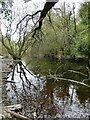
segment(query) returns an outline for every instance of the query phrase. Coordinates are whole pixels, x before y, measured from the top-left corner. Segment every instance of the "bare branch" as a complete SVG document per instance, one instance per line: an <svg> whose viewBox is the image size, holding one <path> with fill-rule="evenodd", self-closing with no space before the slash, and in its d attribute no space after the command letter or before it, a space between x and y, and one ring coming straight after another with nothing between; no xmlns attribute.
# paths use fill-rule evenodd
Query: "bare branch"
<svg viewBox="0 0 90 120"><path fill-rule="evenodd" d="M34 32L32 36L33 38L35 36L36 32L36 31L41 29L43 20L46 16L48 12L49 10L50 12L50 9L58 2L46 2L44 7L41 13L39 20L39 26L35 28Z"/></svg>
<svg viewBox="0 0 90 120"><path fill-rule="evenodd" d="M14 33L13 34L16 32L20 24L21 23L28 17L32 17L28 19L28 23L30 19L34 19L32 18L40 12L42 11L40 10L39 10L33 14L32 15L28 14L19 21L16 27L16 29ZM27 24L27 23L26 22L26 24Z"/></svg>

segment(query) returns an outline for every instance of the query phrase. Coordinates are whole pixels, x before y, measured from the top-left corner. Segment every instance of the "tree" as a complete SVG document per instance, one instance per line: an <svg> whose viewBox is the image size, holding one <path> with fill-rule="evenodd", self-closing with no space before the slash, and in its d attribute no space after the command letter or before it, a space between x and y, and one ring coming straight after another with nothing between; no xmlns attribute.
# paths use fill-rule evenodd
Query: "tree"
<svg viewBox="0 0 90 120"><path fill-rule="evenodd" d="M90 2L84 2L81 6L79 10L79 16L80 20L77 26L78 27L78 31L77 34L78 40L76 44L77 44L78 50L81 54L88 58L88 66L87 64L88 68L87 66L89 78L90 80Z"/></svg>
<svg viewBox="0 0 90 120"><path fill-rule="evenodd" d="M0 14L2 18L2 20L5 20L6 24L6 33L4 36L2 33L2 29L0 32L1 32L0 41L7 50L8 52L11 56L13 58L14 64L12 75L12 80L14 80L14 77L15 67L19 67L17 66L19 63L20 69L20 71L23 71L19 73L21 78L23 82L23 78L21 77L22 72L23 74L24 78L25 76L26 81L29 81L27 77L26 76L25 69L27 70L23 64L21 60L24 54L29 47L33 45L33 44L36 40L37 39L33 39L32 36L36 34L36 31L41 29L43 19L44 19L48 12L58 1L56 0L56 2L46 2L44 7L43 10L39 10L34 13L30 15L31 14L27 14L16 24L16 28L14 32L12 34L12 28L13 22L16 18L17 19L12 12L12 8L11 10L12 4L7 0L8 1L1 2ZM38 23L39 23L39 26L37 27L33 30L33 26L30 30L27 28L29 24L30 19L33 23L34 23L33 20L35 15L39 14L37 13L41 13L39 19L35 24ZM12 35L16 33L18 36L14 42L12 39ZM30 85L31 85L30 81L29 84Z"/></svg>
<svg viewBox="0 0 90 120"><path fill-rule="evenodd" d="M45 18L47 14L50 10L59 0L55 0L55 2L52 1L54 0L50 0L50 2L48 2L48 0L47 1L44 6L43 10L41 12L39 20L39 26L35 28L33 36L33 38L36 33L36 31L41 29L42 23L44 18Z"/></svg>
<svg viewBox="0 0 90 120"><path fill-rule="evenodd" d="M65 3L62 5L60 5L60 9L58 8L54 8L54 9L49 11L45 19L44 20L43 26L42 28L43 36L42 34L42 39L40 43L39 44L37 40L37 44L34 44L34 46L32 50L32 53L35 53L35 49L36 49L36 54L37 56L40 52L41 55L51 59L51 57L53 61L54 58L60 58L64 57L64 58L68 56L70 57L74 57L75 53L74 54L73 47L75 45L73 45L75 41L75 31L76 33L74 18L74 14L75 14L73 9L76 7L74 5L73 8L71 8L67 5ZM37 55L37 50L36 48L38 47L39 52L38 53Z"/></svg>
<svg viewBox="0 0 90 120"><path fill-rule="evenodd" d="M10 9L11 4L7 1L3 2L1 2L2 7L1 10L1 14L5 15L4 16L4 19L8 21L9 26L7 27L6 38L9 43L9 46L5 44L5 39L3 39L3 34L2 37L2 43L8 51L9 53L13 58L14 59L22 58L23 55L26 50L28 49L29 45L29 44L33 44L33 41L31 41L32 38L33 37L35 36L36 32L36 31L41 29L43 19L44 19L48 12L58 1L59 0L57 0L54 2L51 0L52 1L47 1L44 6L43 10L39 10L35 12L35 13L31 15L27 14L22 20L20 20L16 26L16 29L14 33L18 33L16 32L19 31L19 38L17 43L15 44L12 43L11 36L12 38L11 34L12 28L11 28L13 20L12 17L12 11ZM32 30L30 31L28 31L26 30L28 26L28 23L31 19L33 22L33 17L39 13L40 11L41 13L39 19L36 23L39 22L39 26L34 29L33 34L32 34ZM12 44L16 46L14 48L12 45ZM25 25L23 25L23 22L25 22ZM32 35L32 37L31 37L31 33Z"/></svg>
<svg viewBox="0 0 90 120"><path fill-rule="evenodd" d="M86 2L82 4L79 10L79 21L77 25L77 37L76 42L78 51L80 54L85 56L86 58L88 54L88 43L89 45L88 38L88 4Z"/></svg>

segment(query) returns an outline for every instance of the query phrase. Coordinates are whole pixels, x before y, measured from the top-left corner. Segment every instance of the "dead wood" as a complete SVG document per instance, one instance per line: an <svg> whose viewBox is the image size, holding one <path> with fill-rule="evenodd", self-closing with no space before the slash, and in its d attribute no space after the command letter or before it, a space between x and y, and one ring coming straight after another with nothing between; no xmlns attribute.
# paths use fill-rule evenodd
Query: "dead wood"
<svg viewBox="0 0 90 120"><path fill-rule="evenodd" d="M10 110L4 110L8 113L9 113L13 116L22 120L31 120L26 117L20 114Z"/></svg>

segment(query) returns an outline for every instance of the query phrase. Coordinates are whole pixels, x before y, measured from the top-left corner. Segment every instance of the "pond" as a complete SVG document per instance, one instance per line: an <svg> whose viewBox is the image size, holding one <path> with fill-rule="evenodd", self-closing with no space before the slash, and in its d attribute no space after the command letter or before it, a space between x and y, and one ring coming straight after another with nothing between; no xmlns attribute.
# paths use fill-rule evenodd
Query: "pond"
<svg viewBox="0 0 90 120"><path fill-rule="evenodd" d="M90 88L84 85L79 84L69 81L68 81L68 79L77 81L80 82L84 81L86 85L90 85L90 80L87 80L87 71L86 66L87 68L87 63L88 62L80 60L82 61L73 60L75 61L70 60L50 61L51 60L32 58L34 59L29 60L29 59L24 61L24 65L26 65L27 66L25 72L27 77L30 82L28 82L22 75L20 76L24 79L22 81L19 75L19 71L18 73L16 69L15 72L15 78L14 76L15 85L14 83L10 83L6 84L5 89L6 87L6 97L5 104L8 105L12 104L21 103L23 107L23 114L28 117L32 117L34 112L36 112L36 113L39 118L43 117L47 118L49 117L66 118L64 117L73 118L85 118L88 116L90 116ZM67 79L67 80L63 81L65 80L55 79L47 76L54 76L58 78L63 78ZM12 75L12 72L9 76L8 80L10 80Z"/></svg>

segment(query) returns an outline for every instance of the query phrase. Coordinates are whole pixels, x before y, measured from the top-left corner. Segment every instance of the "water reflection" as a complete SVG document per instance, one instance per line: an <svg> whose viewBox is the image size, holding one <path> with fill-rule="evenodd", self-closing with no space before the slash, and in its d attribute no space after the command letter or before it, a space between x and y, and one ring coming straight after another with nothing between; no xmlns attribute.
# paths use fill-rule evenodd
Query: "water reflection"
<svg viewBox="0 0 90 120"><path fill-rule="evenodd" d="M50 74L55 74L68 78L76 80L81 81L87 77L81 75L75 74L68 72L67 71L71 69L75 70L79 70L85 72L83 73L87 73L84 70L86 66L86 64L80 64L66 61L60 62L54 63L56 62L39 61L35 62L37 61L35 60L28 65L28 69L30 69L34 72L31 74L27 71L25 71L28 78L37 88L36 90L33 86L29 87L27 82L21 80L18 73L15 70L15 86L13 84L7 84L7 90L8 90L7 94L9 101L10 99L11 104L16 103L21 103L23 106L23 114L26 116L31 117L32 113L35 112L36 112L38 117L61 117L59 118L66 117L72 117L76 118L89 116L90 114L90 88L76 84L71 83L71 82L59 80L60 81L56 81L53 79L49 79L46 77L47 73ZM15 89L10 89L13 88L15 87ZM10 75L9 80L11 76L12 75ZM24 83L24 88L23 86Z"/></svg>

